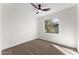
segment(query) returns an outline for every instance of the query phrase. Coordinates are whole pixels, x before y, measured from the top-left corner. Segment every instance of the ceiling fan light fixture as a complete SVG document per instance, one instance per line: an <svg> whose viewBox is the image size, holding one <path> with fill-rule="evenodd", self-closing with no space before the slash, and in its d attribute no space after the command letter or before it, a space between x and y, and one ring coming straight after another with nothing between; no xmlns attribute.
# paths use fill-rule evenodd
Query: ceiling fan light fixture
<svg viewBox="0 0 79 59"><path fill-rule="evenodd" d="M38 12L43 12L40 10L38 10Z"/></svg>

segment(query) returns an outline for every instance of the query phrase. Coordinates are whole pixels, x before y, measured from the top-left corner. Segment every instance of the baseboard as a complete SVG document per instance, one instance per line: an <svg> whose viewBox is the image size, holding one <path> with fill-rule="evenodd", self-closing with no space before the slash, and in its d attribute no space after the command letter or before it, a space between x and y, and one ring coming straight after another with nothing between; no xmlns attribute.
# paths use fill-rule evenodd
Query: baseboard
<svg viewBox="0 0 79 59"><path fill-rule="evenodd" d="M73 50L77 52L78 52L77 48L74 48L70 47L60 44L53 42L43 39L38 38L38 39L43 40L47 42L49 42L53 44L58 45L62 47L65 47Z"/></svg>
<svg viewBox="0 0 79 59"><path fill-rule="evenodd" d="M35 38L31 39L27 41L21 42L16 44L3 49L0 50L3 51L7 49L11 48L24 43L37 39L38 38Z"/></svg>
<svg viewBox="0 0 79 59"><path fill-rule="evenodd" d="M45 39L36 38L31 40L30 40L26 42L21 43L11 47L1 50L3 51L7 49L11 48L24 43L28 43L30 41L38 39L48 42L52 44L58 45L62 47L67 47L65 48L71 49L77 52L77 48L74 48L66 46L53 42L45 40Z"/></svg>

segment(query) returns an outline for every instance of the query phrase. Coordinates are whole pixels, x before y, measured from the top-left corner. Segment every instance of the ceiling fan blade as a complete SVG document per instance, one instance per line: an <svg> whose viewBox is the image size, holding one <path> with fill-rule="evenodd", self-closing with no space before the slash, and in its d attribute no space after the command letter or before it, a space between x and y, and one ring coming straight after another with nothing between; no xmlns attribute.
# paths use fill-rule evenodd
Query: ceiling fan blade
<svg viewBox="0 0 79 59"><path fill-rule="evenodd" d="M31 5L37 9L40 9L38 8L37 7L35 4L31 3Z"/></svg>
<svg viewBox="0 0 79 59"><path fill-rule="evenodd" d="M47 11L51 9L49 8L45 8L47 9L40 9L43 11Z"/></svg>
<svg viewBox="0 0 79 59"><path fill-rule="evenodd" d="M37 15L39 12L36 12Z"/></svg>

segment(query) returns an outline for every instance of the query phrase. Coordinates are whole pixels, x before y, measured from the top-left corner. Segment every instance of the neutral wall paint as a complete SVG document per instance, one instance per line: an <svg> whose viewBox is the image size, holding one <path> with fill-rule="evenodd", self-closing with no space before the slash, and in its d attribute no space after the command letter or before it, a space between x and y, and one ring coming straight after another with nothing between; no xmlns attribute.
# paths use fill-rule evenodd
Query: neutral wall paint
<svg viewBox="0 0 79 59"><path fill-rule="evenodd" d="M79 53L79 4L77 4L77 23L76 21L77 28L77 32L76 30L77 36L78 44L77 48Z"/></svg>
<svg viewBox="0 0 79 59"><path fill-rule="evenodd" d="M0 55L1 53L1 42L2 44L1 39L1 3L0 6Z"/></svg>
<svg viewBox="0 0 79 59"><path fill-rule="evenodd" d="M57 43L67 46L75 48L77 47L76 33L76 28L75 30L76 26L76 20L75 22L76 18L76 6L74 6L69 8L68 8L61 11L50 14L49 15L38 18L38 37L42 39L43 39ZM45 23L45 19L50 19L54 16L60 16L60 21L59 30L59 34L45 33L45 27L44 29Z"/></svg>
<svg viewBox="0 0 79 59"><path fill-rule="evenodd" d="M16 45L19 44L32 40L36 38L37 38L37 23L36 19L33 14L34 14L32 9L31 8L30 4L26 4L22 3L24 4L20 3L15 3L17 4L2 4L2 49L5 49Z"/></svg>

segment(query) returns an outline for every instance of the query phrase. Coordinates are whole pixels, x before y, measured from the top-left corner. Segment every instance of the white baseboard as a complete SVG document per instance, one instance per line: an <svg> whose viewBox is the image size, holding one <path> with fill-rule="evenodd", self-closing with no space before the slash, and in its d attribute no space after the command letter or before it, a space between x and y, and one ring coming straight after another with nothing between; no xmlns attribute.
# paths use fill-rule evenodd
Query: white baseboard
<svg viewBox="0 0 79 59"><path fill-rule="evenodd" d="M20 44L27 42L28 42L37 38L38 37L35 37L31 38L28 40L16 43L17 44L10 45L6 47L0 49L2 50L13 47Z"/></svg>

